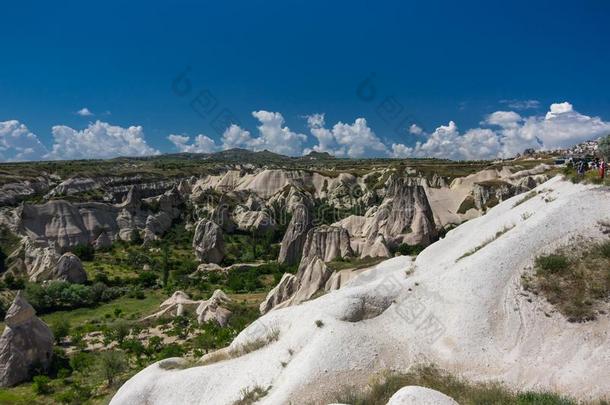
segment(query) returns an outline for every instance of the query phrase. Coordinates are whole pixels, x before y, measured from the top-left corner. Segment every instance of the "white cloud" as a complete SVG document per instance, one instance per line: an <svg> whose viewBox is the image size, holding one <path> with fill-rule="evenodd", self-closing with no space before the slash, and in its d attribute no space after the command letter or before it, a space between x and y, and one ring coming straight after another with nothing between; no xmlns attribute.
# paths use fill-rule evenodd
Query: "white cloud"
<svg viewBox="0 0 610 405"><path fill-rule="evenodd" d="M76 112L76 114L77 114L84 117L91 116L95 115L87 108L85 107Z"/></svg>
<svg viewBox="0 0 610 405"><path fill-rule="evenodd" d="M522 119L520 115L515 112L511 111L497 111L485 117L487 118L482 124L497 125L502 127L509 128L516 127Z"/></svg>
<svg viewBox="0 0 610 405"><path fill-rule="evenodd" d="M40 141L36 135L29 131L25 125L16 120L11 120L0 122L0 161L16 161L39 160L48 152L46 148Z"/></svg>
<svg viewBox="0 0 610 405"><path fill-rule="evenodd" d="M51 152L46 157L52 159L76 159L99 158L110 158L120 156L143 156L159 154L159 151L149 146L144 137L143 127L139 126L133 126L126 128L111 125L100 121L96 121L83 130L77 130L61 125L52 127L54 142Z"/></svg>
<svg viewBox="0 0 610 405"><path fill-rule="evenodd" d="M308 118L308 125L313 136L318 140L318 145L313 146L313 150L320 152L327 152L339 156L358 157L373 156L381 154L387 154L387 147L368 126L365 118L357 118L352 125L341 122L336 123L331 130L325 128L324 115L320 114L314 114Z"/></svg>
<svg viewBox="0 0 610 405"><path fill-rule="evenodd" d="M260 136L254 149L266 149L278 153L288 155L298 155L302 153L302 143L307 140L306 135L296 133L291 131L288 127L284 126L285 121L282 115L277 112L271 112L260 110L252 113L253 116L258 119L261 125L258 126Z"/></svg>
<svg viewBox="0 0 610 405"><path fill-rule="evenodd" d="M504 104L513 109L520 110L535 109L540 106L540 101L531 99L529 100L512 100L500 100L500 104Z"/></svg>
<svg viewBox="0 0 610 405"><path fill-rule="evenodd" d="M263 144L263 140L259 138L253 139L249 131L243 129L237 125L233 124L228 128L227 128L223 134L221 139L222 143L222 148L226 150L227 149L238 148L253 149L257 150L259 146Z"/></svg>
<svg viewBox="0 0 610 405"><path fill-rule="evenodd" d="M500 157L511 157L527 148L543 149L547 150L566 147L610 133L610 122L606 122L598 117L592 117L578 113L569 102L552 104L545 116L531 116L525 118L513 111L497 111L487 116L481 124L490 128L474 128L461 135L454 122L436 129L425 142L419 142L412 147L401 144L392 144L392 155L398 157L428 157L447 158L456 160L477 159L486 159Z"/></svg>
<svg viewBox="0 0 610 405"><path fill-rule="evenodd" d="M193 142L189 144L190 138L189 136L177 135L172 134L167 137L174 145L179 152L196 153L210 153L214 152L218 149L213 139L201 134L195 137Z"/></svg>
<svg viewBox="0 0 610 405"><path fill-rule="evenodd" d="M416 124L412 124L409 129L409 133L413 134L414 135L420 135L423 133L423 129L417 125Z"/></svg>

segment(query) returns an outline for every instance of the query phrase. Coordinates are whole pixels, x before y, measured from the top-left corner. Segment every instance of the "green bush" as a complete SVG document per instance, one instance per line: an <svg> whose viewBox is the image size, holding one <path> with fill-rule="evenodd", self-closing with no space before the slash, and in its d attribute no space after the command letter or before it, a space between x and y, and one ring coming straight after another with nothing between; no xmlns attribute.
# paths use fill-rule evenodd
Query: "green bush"
<svg viewBox="0 0 610 405"><path fill-rule="evenodd" d="M425 248L424 246L418 244L416 245L409 245L405 243L403 243L398 246L397 251L399 253L402 255L415 256L422 252Z"/></svg>
<svg viewBox="0 0 610 405"><path fill-rule="evenodd" d="M128 366L127 358L123 352L115 350L100 353L98 357L98 366L103 376L107 381L109 386L113 386L116 381L119 374L126 370Z"/></svg>
<svg viewBox="0 0 610 405"><path fill-rule="evenodd" d="M94 258L95 252L93 246L90 244L80 244L78 245L72 249L72 252L77 256L83 261L92 261Z"/></svg>
<svg viewBox="0 0 610 405"><path fill-rule="evenodd" d="M40 313L46 313L58 310L65 310L91 306L117 298L125 293L127 289L115 287L108 287L102 283L96 283L92 286L74 284L63 281L52 281L43 285L34 283L28 283L25 288L26 297L32 306Z"/></svg>
<svg viewBox="0 0 610 405"><path fill-rule="evenodd" d="M536 259L536 266L538 267L538 271L549 273L558 273L563 271L567 269L569 264L568 260L565 256L558 254L548 254L550 255L540 256Z"/></svg>
<svg viewBox="0 0 610 405"><path fill-rule="evenodd" d="M150 288L156 286L158 278L157 274L151 271L147 271L140 273L138 276L137 283L143 287L146 288Z"/></svg>
<svg viewBox="0 0 610 405"><path fill-rule="evenodd" d="M50 385L50 378L46 376L42 375L38 375L33 378L33 382L32 387L34 391L37 395L46 395L52 393L52 389Z"/></svg>
<svg viewBox="0 0 610 405"><path fill-rule="evenodd" d="M62 339L68 336L70 332L70 320L65 317L60 317L51 324L51 329L53 333L56 343L59 344L61 343Z"/></svg>

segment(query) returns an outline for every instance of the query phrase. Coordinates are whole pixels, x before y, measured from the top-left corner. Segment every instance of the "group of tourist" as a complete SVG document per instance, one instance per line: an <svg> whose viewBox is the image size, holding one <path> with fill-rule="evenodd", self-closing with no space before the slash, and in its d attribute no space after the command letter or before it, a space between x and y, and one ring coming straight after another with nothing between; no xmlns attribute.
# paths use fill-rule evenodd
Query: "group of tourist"
<svg viewBox="0 0 610 405"><path fill-rule="evenodd" d="M597 170L601 179L605 178L607 167L607 162L602 159L596 158L592 161L587 161L583 159L576 165L577 169L579 175L583 176L589 170Z"/></svg>

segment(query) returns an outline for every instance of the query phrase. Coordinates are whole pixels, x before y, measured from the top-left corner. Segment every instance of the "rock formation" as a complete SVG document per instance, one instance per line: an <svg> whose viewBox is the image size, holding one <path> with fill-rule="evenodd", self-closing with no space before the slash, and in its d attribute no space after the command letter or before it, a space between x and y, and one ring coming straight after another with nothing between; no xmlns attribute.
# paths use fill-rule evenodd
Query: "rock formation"
<svg viewBox="0 0 610 405"><path fill-rule="evenodd" d="M199 221L196 227L192 245L199 260L206 263L217 263L221 262L225 254L222 230L217 224L209 220L204 219Z"/></svg>
<svg viewBox="0 0 610 405"><path fill-rule="evenodd" d="M194 312L197 307L200 303L200 301L191 300L187 294L181 291L175 291L169 298L160 304L160 310L157 312L144 318L143 320L163 318L171 318L184 315L188 312Z"/></svg>
<svg viewBox="0 0 610 405"><path fill-rule="evenodd" d="M464 223L424 250L416 259L406 256L394 257L359 275L343 288L301 304L266 313L241 332L228 348L228 352L269 336L270 328L277 328L277 339L260 349L230 360L186 369L165 370L155 364L141 371L122 386L112 400L110 405L210 402L229 404L239 400L243 391L254 384L270 388L262 401L271 404L300 403L330 403L339 387L367 385L371 376L389 370L407 370L415 366L432 362L439 368L463 375L474 381L501 382L511 390L553 391L585 401L609 396L608 367L610 360L610 341L608 337L608 313L599 313L599 319L573 324L541 296L524 292L521 276L531 271L536 257L574 244L575 240L598 243L608 240L600 224L610 219L610 192L607 188L571 183L557 177L534 189L549 199L531 198L516 206L521 196L508 199L481 216ZM403 398L421 398L420 391L410 388L397 395L396 401ZM534 213L525 220L524 213Z"/></svg>
<svg viewBox="0 0 610 405"><path fill-rule="evenodd" d="M35 316L35 311L19 291L16 296L5 317L6 326L0 338L0 387L7 387L15 385L32 377L31 373L33 367L41 367L44 371L51 362L53 345L53 334L47 325Z"/></svg>
<svg viewBox="0 0 610 405"><path fill-rule="evenodd" d="M263 314L274 308L280 308L301 303L310 299L320 291L324 291L327 283L333 272L324 263L337 259L344 259L353 257L353 252L350 245L349 235L346 229L332 226L321 226L309 230L304 244L302 256L296 276L288 273L284 274L278 285L270 291L260 306L260 310Z"/></svg>
<svg viewBox="0 0 610 405"><path fill-rule="evenodd" d="M415 386L408 386L402 388L393 395L388 402L387 405L458 405L458 403L443 393L425 387Z"/></svg>
<svg viewBox="0 0 610 405"><path fill-rule="evenodd" d="M217 289L208 300L202 301L196 309L197 319L200 324L212 321L216 322L222 327L226 326L232 313L225 306L232 301L230 299L223 291Z"/></svg>
<svg viewBox="0 0 610 405"><path fill-rule="evenodd" d="M350 243L350 236L346 229L339 227L323 225L312 229L308 231L305 243L303 249L303 260L309 261L315 257L319 258L324 262L328 262L337 259L342 259L354 256Z"/></svg>
<svg viewBox="0 0 610 405"><path fill-rule="evenodd" d="M261 313L265 313L284 302L290 299L294 294L296 290L296 276L289 273L285 273L278 284L268 293L264 301L261 303L259 308Z"/></svg>
<svg viewBox="0 0 610 405"><path fill-rule="evenodd" d="M299 262L301 258L304 243L306 239L307 233L312 226L313 219L310 205L306 203L301 203L293 209L291 219L283 238L281 244L278 262L291 265Z"/></svg>
<svg viewBox="0 0 610 405"><path fill-rule="evenodd" d="M82 284L87 282L87 275L79 258L75 254L68 252L61 256L58 261L54 279Z"/></svg>

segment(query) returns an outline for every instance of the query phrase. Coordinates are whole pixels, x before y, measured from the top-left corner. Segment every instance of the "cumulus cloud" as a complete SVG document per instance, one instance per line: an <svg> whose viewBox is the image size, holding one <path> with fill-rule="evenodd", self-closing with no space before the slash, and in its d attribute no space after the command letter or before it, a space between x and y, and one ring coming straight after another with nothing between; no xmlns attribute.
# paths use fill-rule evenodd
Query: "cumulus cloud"
<svg viewBox="0 0 610 405"><path fill-rule="evenodd" d="M567 147L589 139L594 139L610 133L610 122L606 122L598 117L591 117L577 112L569 102L551 104L548 112L543 116L524 117L513 111L497 111L487 116L481 124L483 128L470 129L465 134L460 134L454 122L436 129L425 142L418 142L412 147L401 144L392 144L392 155L398 157L428 157L447 158L456 160L479 159L487 159L499 157L511 157L527 148L543 149L548 150Z"/></svg>
<svg viewBox="0 0 610 405"><path fill-rule="evenodd" d="M54 142L51 152L46 157L50 159L76 159L99 158L110 158L120 156L143 156L159 154L159 151L149 146L144 137L143 127L139 126L132 126L125 128L118 126L114 126L104 122L96 121L83 130L76 130L67 126L60 125L52 127Z"/></svg>
<svg viewBox="0 0 610 405"><path fill-rule="evenodd" d="M87 108L85 107L76 112L76 114L84 117L91 116L95 115Z"/></svg>
<svg viewBox="0 0 610 405"><path fill-rule="evenodd" d="M420 135L423 133L423 129L417 125L416 124L412 124L409 128L409 133L415 135Z"/></svg>
<svg viewBox="0 0 610 405"><path fill-rule="evenodd" d="M315 114L308 117L308 125L313 136L318 140L318 144L313 147L313 151L326 152L339 156L357 157L372 156L382 154L387 154L387 147L372 130L368 125L365 118L357 118L352 125L341 122L336 123L331 129L325 128L324 114ZM305 154L309 151L305 149Z"/></svg>
<svg viewBox="0 0 610 405"><path fill-rule="evenodd" d="M179 152L194 153L210 153L214 152L218 149L213 139L201 134L195 137L192 143L190 141L190 137L188 136L171 134L166 138L173 144Z"/></svg>
<svg viewBox="0 0 610 405"><path fill-rule="evenodd" d="M270 112L262 110L255 111L251 114L260 121L258 128L260 136L256 141L254 149L266 149L278 153L288 155L297 155L302 153L302 145L307 139L306 135L293 132L285 125L284 117L279 112Z"/></svg>
<svg viewBox="0 0 610 405"><path fill-rule="evenodd" d="M414 147L408 147L402 144L392 144L392 157L432 157L441 159L464 160L476 160L485 159L497 155L500 148L499 142L495 134L490 129L472 129L461 135L455 122L451 121L447 125L438 127L429 137L426 142L417 142Z"/></svg>
<svg viewBox="0 0 610 405"><path fill-rule="evenodd" d="M0 161L16 161L39 160L43 158L48 152L47 148L41 143L38 137L34 134L23 124L16 120L10 120L8 121L0 122Z"/></svg>
<svg viewBox="0 0 610 405"><path fill-rule="evenodd" d="M251 136L250 132L238 126L239 125L232 124L223 134L221 140L223 149L241 148L257 150L263 143L262 139L258 138L254 138Z"/></svg>

